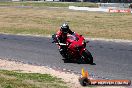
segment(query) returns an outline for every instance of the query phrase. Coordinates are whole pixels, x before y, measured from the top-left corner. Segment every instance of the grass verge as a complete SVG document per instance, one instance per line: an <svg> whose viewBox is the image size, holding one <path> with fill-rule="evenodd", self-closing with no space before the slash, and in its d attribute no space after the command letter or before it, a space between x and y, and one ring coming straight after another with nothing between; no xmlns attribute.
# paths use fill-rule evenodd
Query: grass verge
<svg viewBox="0 0 132 88"><path fill-rule="evenodd" d="M0 2L0 6L30 6L37 7L35 6L40 7L52 7L50 6L55 7L63 7L76 6L80 6L91 7L95 7L99 6L95 3L85 2L67 2L69 3L65 2Z"/></svg>
<svg viewBox="0 0 132 88"><path fill-rule="evenodd" d="M65 9L47 8L16 8L6 7L4 8L0 8L0 33L22 34L43 35L55 33L63 22L68 21L71 29L74 31L86 36L95 37L115 39L127 39L132 40L132 15L128 13L108 13L90 12L80 11L76 11Z"/></svg>
<svg viewBox="0 0 132 88"><path fill-rule="evenodd" d="M5 88L68 88L62 80L61 82L61 79L54 77L51 76L47 74L31 73L20 73L11 71L1 70L0 71L0 87Z"/></svg>

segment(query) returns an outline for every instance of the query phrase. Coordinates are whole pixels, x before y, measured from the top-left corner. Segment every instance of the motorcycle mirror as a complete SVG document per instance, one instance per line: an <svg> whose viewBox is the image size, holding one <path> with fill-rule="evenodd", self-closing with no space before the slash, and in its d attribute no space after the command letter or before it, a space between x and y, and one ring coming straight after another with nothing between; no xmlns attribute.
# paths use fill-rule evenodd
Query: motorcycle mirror
<svg viewBox="0 0 132 88"><path fill-rule="evenodd" d="M52 37L53 38L57 35L53 34Z"/></svg>

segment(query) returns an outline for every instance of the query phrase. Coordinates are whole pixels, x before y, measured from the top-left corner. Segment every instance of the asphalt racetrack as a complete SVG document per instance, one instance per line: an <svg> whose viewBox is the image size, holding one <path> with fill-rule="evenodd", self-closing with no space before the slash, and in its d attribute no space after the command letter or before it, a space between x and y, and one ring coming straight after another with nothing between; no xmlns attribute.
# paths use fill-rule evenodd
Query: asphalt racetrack
<svg viewBox="0 0 132 88"><path fill-rule="evenodd" d="M45 37L40 37L24 36L12 35L8 35L0 34L0 58L5 59L19 61L30 64L37 65L47 66L51 67L55 69L59 69L68 70L77 74L80 73L81 73L81 68L84 67L89 73L91 77L93 77L101 79L128 79L132 80L132 42L126 42L128 43L120 42L111 42L107 41L95 40L90 41L87 47L87 48L92 54L94 58L94 63L96 63L96 65L83 64L71 63L64 63L63 59L59 53L56 45L51 43L52 42L51 38Z"/></svg>

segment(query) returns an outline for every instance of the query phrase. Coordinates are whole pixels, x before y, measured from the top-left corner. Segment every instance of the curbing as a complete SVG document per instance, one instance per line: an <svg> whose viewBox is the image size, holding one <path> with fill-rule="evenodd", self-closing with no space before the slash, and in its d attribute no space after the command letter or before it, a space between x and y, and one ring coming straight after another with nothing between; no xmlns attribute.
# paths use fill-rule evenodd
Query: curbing
<svg viewBox="0 0 132 88"><path fill-rule="evenodd" d="M85 38L86 40L97 41L95 40L99 41L112 42L122 43L120 42L124 43L131 43L132 45L132 40L128 40L120 39L114 39L100 38L95 38L89 37L88 39L87 35ZM22 36L26 36L39 37L44 37L51 38L53 36L51 35L39 35L25 34L11 34L7 33L3 33L1 34L10 35L15 35Z"/></svg>

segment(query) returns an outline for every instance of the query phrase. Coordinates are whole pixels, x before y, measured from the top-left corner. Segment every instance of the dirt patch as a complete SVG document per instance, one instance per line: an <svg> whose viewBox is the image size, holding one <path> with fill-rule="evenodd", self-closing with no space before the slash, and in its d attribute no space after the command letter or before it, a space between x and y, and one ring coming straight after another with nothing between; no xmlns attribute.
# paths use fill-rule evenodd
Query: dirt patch
<svg viewBox="0 0 132 88"><path fill-rule="evenodd" d="M3 60L0 59L0 69L3 70L9 70L22 72L31 73L37 73L48 74L52 74L50 75L55 76L62 79L63 81L67 83L67 85L71 88L83 88L79 83L78 79L79 77L80 76L70 72L65 72L61 70L55 70L51 68L44 66L38 66L26 64L24 64L20 62L13 61ZM102 87L98 86L100 87L90 87L93 88L127 88L125 87L114 87L112 86L108 87L104 86L106 87Z"/></svg>
<svg viewBox="0 0 132 88"><path fill-rule="evenodd" d="M68 85L69 87L74 88L81 88L81 86L78 81L78 77L80 76L73 74L75 73L70 73L61 71L59 70L57 71L51 68L43 66L37 66L26 64L25 64L18 62L13 61L1 60L0 58L0 69L8 70L12 70L17 71L29 73L37 73L48 74L52 74L50 75L55 76L59 78L62 78L64 82L65 81Z"/></svg>

